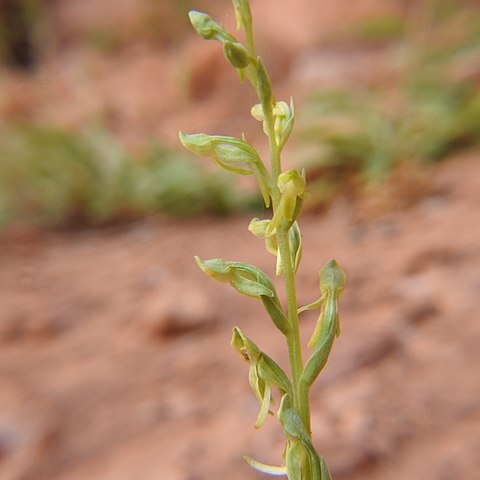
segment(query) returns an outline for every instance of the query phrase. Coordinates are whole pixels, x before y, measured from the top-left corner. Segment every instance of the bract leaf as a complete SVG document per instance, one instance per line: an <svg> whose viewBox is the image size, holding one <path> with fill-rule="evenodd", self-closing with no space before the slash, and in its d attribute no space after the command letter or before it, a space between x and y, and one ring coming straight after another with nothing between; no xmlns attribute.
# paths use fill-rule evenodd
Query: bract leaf
<svg viewBox="0 0 480 480"><path fill-rule="evenodd" d="M291 327L289 322L276 296L272 298L264 296L261 298L264 306L266 310L276 327L285 335L291 332Z"/></svg>

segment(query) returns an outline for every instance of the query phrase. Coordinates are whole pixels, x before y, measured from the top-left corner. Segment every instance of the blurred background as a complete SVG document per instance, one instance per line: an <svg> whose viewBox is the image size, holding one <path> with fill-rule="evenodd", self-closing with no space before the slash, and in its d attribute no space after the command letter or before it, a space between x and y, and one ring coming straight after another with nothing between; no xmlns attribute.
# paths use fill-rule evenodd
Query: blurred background
<svg viewBox="0 0 480 480"><path fill-rule="evenodd" d="M258 407L247 383L247 366L229 346L231 328L237 324L283 367L289 364L282 340L257 303L205 278L192 261L193 255L248 261L274 276L274 260L246 229L251 216L268 217L250 178L238 180L180 149L177 131L247 136L262 154L267 154L263 133L248 112L256 101L248 85L241 85L218 45L195 37L186 16L189 8L207 11L232 30L235 22L230 2L219 0L0 0L0 479L5 480L180 480L261 479L240 458L246 453L268 463L280 462L284 436L273 418L258 432L253 429ZM478 291L480 287L480 7L477 0L251 0L258 48L269 70L278 100L295 99L296 127L285 156L286 165L306 168L311 195L300 222L304 239L304 261L298 273L299 304L318 298L318 269L334 256L347 272L348 284L341 301L342 332L324 374L312 390L314 442L327 460L335 480L475 479L480 467L480 328ZM306 332L312 331L315 313L302 317Z"/></svg>

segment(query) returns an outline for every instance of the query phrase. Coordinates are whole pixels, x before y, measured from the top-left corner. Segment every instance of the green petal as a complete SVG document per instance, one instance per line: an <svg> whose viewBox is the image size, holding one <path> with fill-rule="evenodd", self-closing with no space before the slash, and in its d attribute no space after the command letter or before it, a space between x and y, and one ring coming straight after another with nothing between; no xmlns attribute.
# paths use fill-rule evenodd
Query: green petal
<svg viewBox="0 0 480 480"><path fill-rule="evenodd" d="M255 424L256 429L260 428L265 422L268 416L269 411L271 403L271 390L269 384L265 383L263 391L261 406L260 411Z"/></svg>
<svg viewBox="0 0 480 480"><path fill-rule="evenodd" d="M321 469L321 480L332 480L330 473L326 464L325 460L323 456L320 457Z"/></svg>
<svg viewBox="0 0 480 480"><path fill-rule="evenodd" d="M274 293L271 289L264 285L256 281L248 279L237 272L233 271L233 275L230 282L232 286L239 292L245 295L257 298L262 296L273 297Z"/></svg>
<svg viewBox="0 0 480 480"><path fill-rule="evenodd" d="M263 352L257 364L257 371L259 376L264 379L266 383L276 386L282 394L292 394L293 390L291 383L285 373L277 363Z"/></svg>
<svg viewBox="0 0 480 480"><path fill-rule="evenodd" d="M246 463L256 470L260 472L269 474L275 476L286 476L287 474L286 467L280 467L268 465L260 462L248 456L243 456Z"/></svg>
<svg viewBox="0 0 480 480"><path fill-rule="evenodd" d="M213 278L219 281L226 283L231 281L232 275L230 266L231 262L228 262L222 259L216 258L204 260L201 260L198 256L194 256L195 261L202 271Z"/></svg>

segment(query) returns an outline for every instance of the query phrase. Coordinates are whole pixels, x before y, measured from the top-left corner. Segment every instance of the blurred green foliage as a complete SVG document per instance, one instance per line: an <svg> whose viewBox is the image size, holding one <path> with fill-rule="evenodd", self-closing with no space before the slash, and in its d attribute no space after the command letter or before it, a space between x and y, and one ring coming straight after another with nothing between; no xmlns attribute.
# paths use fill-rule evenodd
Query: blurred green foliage
<svg viewBox="0 0 480 480"><path fill-rule="evenodd" d="M0 227L18 221L52 226L82 224L103 224L142 216L159 212L171 215L184 216L202 213L222 214L245 208L250 200L240 193L223 174L209 172L194 159L186 155L170 151L157 144L150 145L141 155L132 156L104 131L94 130L78 135L54 128L43 128L35 126L9 127L0 124Z"/></svg>
<svg viewBox="0 0 480 480"><path fill-rule="evenodd" d="M480 69L480 16L477 11L435 9L428 20L431 29L415 34L412 28L402 42L404 64L393 81L373 87L355 85L348 89L324 90L310 95L299 115L299 127L297 135L300 162L310 171L310 178L317 177L309 186L317 201L321 202L333 194L346 178L358 177L367 182L380 182L386 179L393 169L405 162L425 163L437 161L456 151L480 144L480 87L475 69ZM367 28L368 38L383 36L377 33L384 29L394 39L398 32L387 19L381 29L372 18Z"/></svg>
<svg viewBox="0 0 480 480"><path fill-rule="evenodd" d="M298 136L299 143L311 145L304 160L307 166L313 167L317 166L332 167L339 173L343 170L358 172L368 181L382 181L395 165L402 161L434 161L442 158L456 150L480 143L480 92L468 85L433 80L409 82L400 93L400 98L392 99L380 92L356 91L323 91L311 96L302 114L307 117Z"/></svg>
<svg viewBox="0 0 480 480"><path fill-rule="evenodd" d="M406 22L400 17L392 15L384 15L380 16L372 16L360 22L356 27L352 33L361 41L386 41L399 39L401 37L405 34L406 26Z"/></svg>

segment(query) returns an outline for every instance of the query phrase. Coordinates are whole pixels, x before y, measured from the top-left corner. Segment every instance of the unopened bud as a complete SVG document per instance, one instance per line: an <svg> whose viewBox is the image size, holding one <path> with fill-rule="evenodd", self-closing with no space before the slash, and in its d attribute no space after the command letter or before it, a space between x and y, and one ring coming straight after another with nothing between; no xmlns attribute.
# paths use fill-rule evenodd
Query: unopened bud
<svg viewBox="0 0 480 480"><path fill-rule="evenodd" d="M262 61L260 57L257 57L257 87L258 95L260 99L264 114L267 115L272 112L273 104L273 96L272 92L271 83L268 75Z"/></svg>
<svg viewBox="0 0 480 480"><path fill-rule="evenodd" d="M319 273L320 281L320 289L322 293L328 290L333 294L334 293L338 295L343 291L345 284L346 280L346 276L344 272L336 261L337 260L332 259L321 269Z"/></svg>
<svg viewBox="0 0 480 480"><path fill-rule="evenodd" d="M227 59L235 68L242 69L246 68L250 63L250 57L245 47L241 44L237 42L226 41L224 44L224 54Z"/></svg>
<svg viewBox="0 0 480 480"><path fill-rule="evenodd" d="M222 36L227 33L223 28L208 15L204 13L197 11L193 10L189 12L190 22L199 35L205 39L215 39Z"/></svg>

